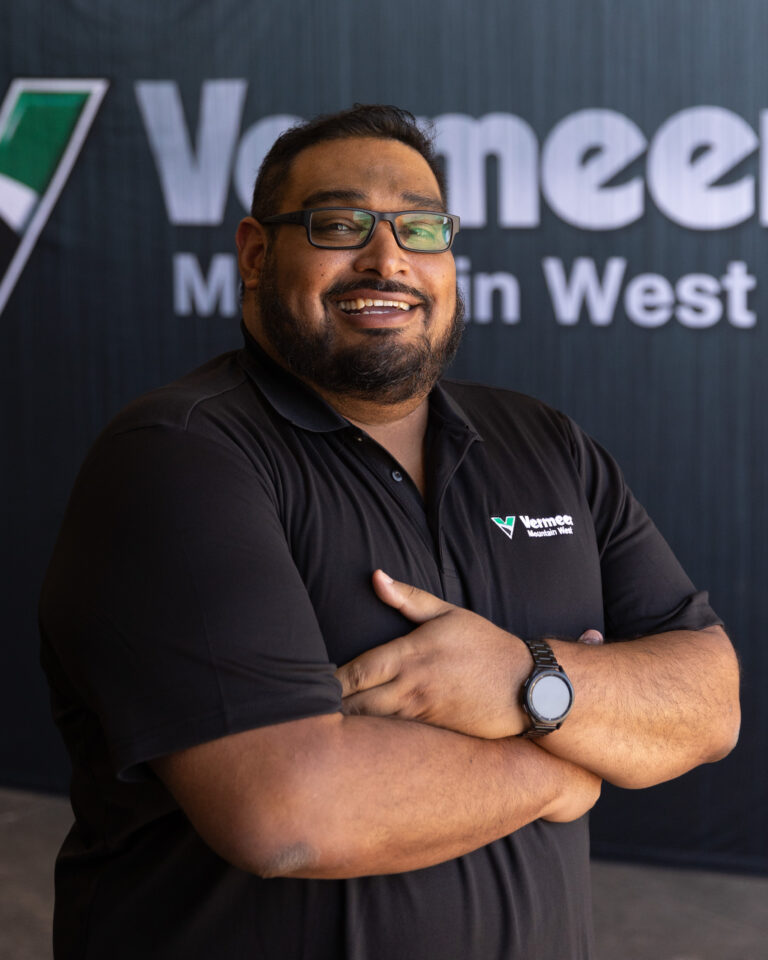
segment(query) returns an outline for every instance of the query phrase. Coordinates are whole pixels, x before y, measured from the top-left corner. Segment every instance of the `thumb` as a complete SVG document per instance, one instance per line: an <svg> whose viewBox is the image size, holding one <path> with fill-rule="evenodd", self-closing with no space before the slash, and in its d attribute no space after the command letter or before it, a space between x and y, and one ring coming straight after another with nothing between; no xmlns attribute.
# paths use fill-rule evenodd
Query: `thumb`
<svg viewBox="0 0 768 960"><path fill-rule="evenodd" d="M373 583L374 589L379 599L396 609L411 621L418 623L423 623L445 613L452 609L452 605L428 592L417 588L411 585L394 580L383 571L379 569L373 575Z"/></svg>

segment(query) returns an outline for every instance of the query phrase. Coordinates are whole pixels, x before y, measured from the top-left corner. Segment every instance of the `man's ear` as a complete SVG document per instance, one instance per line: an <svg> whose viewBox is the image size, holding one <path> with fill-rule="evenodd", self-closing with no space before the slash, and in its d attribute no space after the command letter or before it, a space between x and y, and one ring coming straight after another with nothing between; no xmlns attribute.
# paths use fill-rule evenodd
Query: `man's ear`
<svg viewBox="0 0 768 960"><path fill-rule="evenodd" d="M238 251L238 262L240 274L245 288L251 290L255 289L258 285L267 246L267 234L265 228L256 220L252 217L246 217L240 222L236 234L236 240Z"/></svg>

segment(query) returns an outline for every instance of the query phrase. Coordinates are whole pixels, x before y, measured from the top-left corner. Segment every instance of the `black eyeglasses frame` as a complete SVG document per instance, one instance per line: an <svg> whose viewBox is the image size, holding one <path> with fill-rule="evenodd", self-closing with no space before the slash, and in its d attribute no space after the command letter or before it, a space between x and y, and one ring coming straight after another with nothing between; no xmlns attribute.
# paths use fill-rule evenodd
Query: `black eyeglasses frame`
<svg viewBox="0 0 768 960"><path fill-rule="evenodd" d="M432 210L409 209L393 212L380 212L357 207L337 206L329 206L289 212L260 219L261 224L295 224L304 226L308 242L316 248L340 250L359 249L367 245L372 239L379 221L385 221L390 223L393 235L399 247L410 253L438 254L448 252L451 248L456 235L460 228L460 220L459 216ZM328 245L314 242L310 234L311 214L330 210L350 211L368 214L374 218L368 236L361 242L349 245ZM395 224L395 219L404 214L420 214L440 215L451 222L451 237L447 247L438 250L418 249L406 246L398 235Z"/></svg>

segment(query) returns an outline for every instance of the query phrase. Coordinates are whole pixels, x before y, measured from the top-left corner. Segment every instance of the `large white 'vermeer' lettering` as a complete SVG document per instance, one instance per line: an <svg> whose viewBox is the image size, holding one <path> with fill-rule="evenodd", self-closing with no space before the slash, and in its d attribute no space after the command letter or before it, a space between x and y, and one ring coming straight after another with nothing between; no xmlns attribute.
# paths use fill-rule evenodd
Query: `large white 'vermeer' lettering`
<svg viewBox="0 0 768 960"><path fill-rule="evenodd" d="M746 119L722 107L696 106L682 110L663 122L649 141L634 121L615 110L582 109L561 119L540 144L529 122L513 114L498 112L476 118L451 112L433 118L437 149L444 158L452 208L461 215L463 229L482 228L493 222L504 228L529 228L539 226L541 195L558 218L583 230L613 230L633 224L645 214L645 186L658 209L672 222L696 230L722 230L749 219L757 210L755 173L742 172L729 183L727 176L755 152L761 141ZM253 179L267 150L277 136L301 118L287 114L268 116L241 130L247 80L207 80L202 85L196 130L190 131L175 81L136 82L136 97L158 173L169 218L173 224L217 225L223 221L229 188L233 185L243 207L248 210ZM488 158L495 158L497 210L488 210ZM768 226L768 191L763 191L761 222ZM761 136L768 137L768 111L761 112ZM645 153L644 178L636 163Z"/></svg>

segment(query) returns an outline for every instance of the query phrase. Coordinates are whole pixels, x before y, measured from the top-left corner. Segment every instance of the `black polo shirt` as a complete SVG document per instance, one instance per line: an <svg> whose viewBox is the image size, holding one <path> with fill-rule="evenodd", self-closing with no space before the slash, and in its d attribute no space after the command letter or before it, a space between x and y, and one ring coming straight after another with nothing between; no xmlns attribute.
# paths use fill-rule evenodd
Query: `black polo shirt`
<svg viewBox="0 0 768 960"><path fill-rule="evenodd" d="M369 579L377 567L523 635L576 635L593 626L616 638L719 622L627 488L613 460L562 414L514 392L451 382L439 384L430 398L426 502L392 456L272 362L247 337L246 346L133 403L105 430L87 459L76 484L44 587L41 606L42 656L52 689L54 712L73 761L72 801L77 819L57 862L56 957L313 960L439 957L443 960L577 960L591 956L587 821L533 824L461 858L410 873L345 880L260 879L231 867L204 845L146 762L185 747L262 725L340 710L340 693L333 666L413 628L411 624L375 597Z"/></svg>

